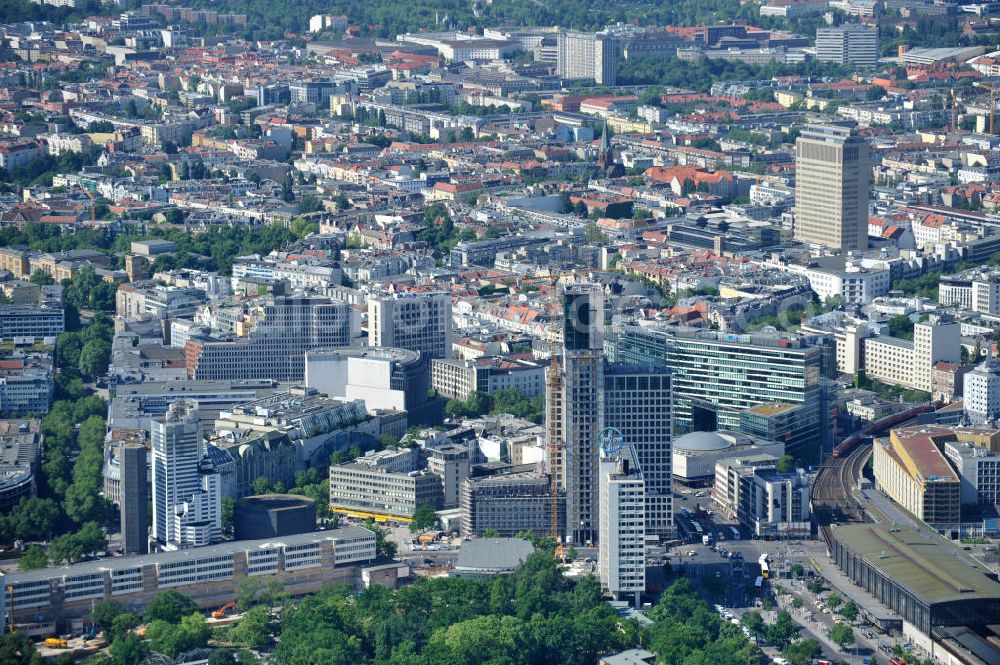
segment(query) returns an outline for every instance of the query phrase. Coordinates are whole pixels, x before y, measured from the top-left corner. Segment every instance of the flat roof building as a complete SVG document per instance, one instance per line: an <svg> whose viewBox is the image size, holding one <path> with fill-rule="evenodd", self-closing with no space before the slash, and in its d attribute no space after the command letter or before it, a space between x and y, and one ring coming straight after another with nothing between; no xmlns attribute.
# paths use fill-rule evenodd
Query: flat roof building
<svg viewBox="0 0 1000 665"><path fill-rule="evenodd" d="M919 519L933 525L952 525L960 523L960 480L939 448L946 442L958 439L955 429L937 426L915 426L892 430L888 438L879 439L874 443L873 470L877 486L891 498Z"/></svg>
<svg viewBox="0 0 1000 665"><path fill-rule="evenodd" d="M10 573L6 578L9 617L15 625L55 621L58 626L68 626L73 619L89 620L94 604L106 600L117 600L128 604L132 610L141 614L145 605L169 588L189 596L201 608L216 607L232 600L241 580L252 575L265 584L272 580L280 581L286 594L299 595L314 592L326 584L353 583L358 576L357 564L376 559L375 533L359 527L344 527L324 532L286 536L277 541L273 539L224 542L212 546L144 555L108 558L60 567Z"/></svg>
<svg viewBox="0 0 1000 665"><path fill-rule="evenodd" d="M903 526L856 523L831 527L831 551L838 566L856 583L923 633L930 636L936 627L971 625L987 625L1000 623L1000 584L992 576L992 572L951 543L929 529L916 530Z"/></svg>

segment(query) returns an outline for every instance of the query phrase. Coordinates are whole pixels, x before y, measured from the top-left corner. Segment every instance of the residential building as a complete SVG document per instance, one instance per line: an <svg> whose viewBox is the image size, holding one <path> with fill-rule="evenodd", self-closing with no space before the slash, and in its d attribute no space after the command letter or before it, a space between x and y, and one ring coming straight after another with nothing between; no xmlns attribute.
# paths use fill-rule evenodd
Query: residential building
<svg viewBox="0 0 1000 665"><path fill-rule="evenodd" d="M295 473L301 468L298 450L286 433L277 428L263 431L226 430L212 439L211 445L229 457L219 465L222 496L237 499L254 494L252 483L259 478L266 478L272 485L279 484L286 488L294 487Z"/></svg>
<svg viewBox="0 0 1000 665"><path fill-rule="evenodd" d="M605 362L602 343L604 322L603 293L594 285L567 285L561 295L563 350L560 360L550 365L549 374L557 373L550 381L550 389L547 393L546 423L550 446L557 445L557 458L549 461L549 470L558 474L560 487L566 491L567 542L578 544L594 543L597 538L598 497L597 438L606 425L603 404Z"/></svg>
<svg viewBox="0 0 1000 665"><path fill-rule="evenodd" d="M852 134L851 130L843 127L812 125L803 130L796 141L796 201L794 237L797 241L836 249L860 251L867 249L868 203L871 174L868 143L862 138Z"/></svg>
<svg viewBox="0 0 1000 665"><path fill-rule="evenodd" d="M349 448L354 443L369 447L380 434L380 420L369 414L362 399L348 401L326 397L316 390L299 386L275 392L263 398L242 403L230 409L220 411L214 425L215 431L250 432L281 432L289 438L298 453L300 468L325 466L333 452Z"/></svg>
<svg viewBox="0 0 1000 665"><path fill-rule="evenodd" d="M431 359L451 357L451 329L452 325L451 296L444 292L427 292L423 293L406 293L372 297L368 304L368 319L369 347L396 347L422 352Z"/></svg>
<svg viewBox="0 0 1000 665"><path fill-rule="evenodd" d="M965 413L970 422L975 425L985 425L996 421L1000 416L1000 361L989 358L964 375L963 396L963 405Z"/></svg>
<svg viewBox="0 0 1000 665"><path fill-rule="evenodd" d="M623 449L606 448L601 450L599 501L599 539L600 545L598 559L599 577L603 588L617 600L630 599L637 607L646 584L645 534L646 511L645 484L641 467L637 462L633 447L626 443Z"/></svg>
<svg viewBox="0 0 1000 665"><path fill-rule="evenodd" d="M614 86L616 82L616 70L619 53L619 49L614 37L606 33L589 33L566 29L559 32L558 38L557 74L564 79L594 79L598 85Z"/></svg>
<svg viewBox="0 0 1000 665"><path fill-rule="evenodd" d="M50 338L54 338L65 330L64 311L62 307L29 304L11 305L0 305L0 340L32 340Z"/></svg>
<svg viewBox="0 0 1000 665"><path fill-rule="evenodd" d="M448 444L427 450L427 466L429 471L441 479L443 493L442 508L453 508L459 505L461 486L469 476L470 468L470 452L467 447L455 444Z"/></svg>
<svg viewBox="0 0 1000 665"><path fill-rule="evenodd" d="M849 23L834 27L819 27L816 32L816 56L819 61L826 61L862 68L874 68L879 62L878 28L866 25Z"/></svg>
<svg viewBox="0 0 1000 665"><path fill-rule="evenodd" d="M794 472L783 473L775 470L755 469L751 480L746 504L741 503L737 513L739 520L745 525L758 537L787 538L809 538L811 531L810 488L813 478L801 469Z"/></svg>
<svg viewBox="0 0 1000 665"><path fill-rule="evenodd" d="M651 364L639 365L610 365L604 368L604 423L606 428L614 428L632 450L636 463L642 470L645 501L645 531L647 535L668 536L674 533L672 497L673 469L672 442L672 397L671 374L664 366Z"/></svg>
<svg viewBox="0 0 1000 665"><path fill-rule="evenodd" d="M48 413L52 403L54 382L50 359L42 362L33 358L23 359L0 360L0 414L7 416L43 415Z"/></svg>
<svg viewBox="0 0 1000 665"><path fill-rule="evenodd" d="M714 482L712 488L712 499L721 511L730 518L737 518L741 512L740 505L748 505L750 493L749 487L756 470L776 470L779 457L771 454L755 453L744 456L722 458L716 462L714 472Z"/></svg>
<svg viewBox="0 0 1000 665"><path fill-rule="evenodd" d="M816 441L813 429L815 425L814 412L805 405L776 402L765 402L740 412L739 431L766 441L780 442L786 449L800 451L807 449L811 442Z"/></svg>
<svg viewBox="0 0 1000 665"><path fill-rule="evenodd" d="M197 413L197 403L190 400L180 400L170 405L164 418L153 421L151 434L152 452L153 523L152 538L160 549L169 550L208 545L221 539L221 488L219 475L206 456L201 423Z"/></svg>
<svg viewBox="0 0 1000 665"><path fill-rule="evenodd" d="M958 525L960 519L960 480L940 449L948 441L961 440L960 432L954 429L938 426L913 426L892 430L889 437L876 440L874 445L873 470L877 487L918 519L936 526Z"/></svg>
<svg viewBox="0 0 1000 665"><path fill-rule="evenodd" d="M949 315L931 315L927 320L918 322L914 326L913 341L886 336L869 337L864 340L864 366L867 376L883 382L931 393L934 389L933 377L935 364L939 362L960 363L960 324Z"/></svg>
<svg viewBox="0 0 1000 665"><path fill-rule="evenodd" d="M406 411L414 416L419 416L421 409L428 404L431 385L430 361L426 353L419 351L396 348L374 347L361 347L344 349L323 349L308 351L305 357L305 384L332 397L347 400L362 399L369 410L391 410Z"/></svg>
<svg viewBox="0 0 1000 665"><path fill-rule="evenodd" d="M432 388L445 397L465 400L474 392L481 392L491 394L500 390L516 389L528 399L545 392L545 365L538 361L512 357L508 358L500 356L485 356L474 359L465 360L455 359L436 359L431 362Z"/></svg>

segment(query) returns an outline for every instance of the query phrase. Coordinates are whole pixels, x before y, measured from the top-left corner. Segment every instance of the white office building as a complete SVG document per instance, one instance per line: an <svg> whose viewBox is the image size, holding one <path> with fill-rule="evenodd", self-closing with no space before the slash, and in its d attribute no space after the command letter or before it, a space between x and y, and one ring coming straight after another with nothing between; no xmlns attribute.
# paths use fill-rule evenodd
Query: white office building
<svg viewBox="0 0 1000 665"><path fill-rule="evenodd" d="M164 418L152 421L151 436L153 458L152 469L153 503L153 537L159 549L168 550L208 545L221 539L221 487L220 476L206 457L201 422L197 410L197 403L192 400L180 400L171 404Z"/></svg>
<svg viewBox="0 0 1000 665"><path fill-rule="evenodd" d="M837 27L821 28L817 29L816 40L817 59L821 61L830 61L845 65L853 65L859 67L874 67L879 63L878 29L860 24L845 24Z"/></svg>
<svg viewBox="0 0 1000 665"><path fill-rule="evenodd" d="M615 599L633 598L636 606L645 587L645 484L641 469L636 462L634 448L627 446L617 454L601 450L599 492L600 509L599 528L599 574L602 585Z"/></svg>
<svg viewBox="0 0 1000 665"><path fill-rule="evenodd" d="M944 453L958 473L960 480L960 499L962 504L979 504L991 506L1000 504L1000 456L985 448L978 447L969 442L955 441L944 443Z"/></svg>
<svg viewBox="0 0 1000 665"><path fill-rule="evenodd" d="M451 357L452 304L450 294L443 292L397 294L372 297L368 303L368 323L369 345L373 347L395 347L423 352L429 359Z"/></svg>
<svg viewBox="0 0 1000 665"><path fill-rule="evenodd" d="M988 359L964 375L963 397L964 409L967 418L975 425L983 425L991 422L1000 417L1000 361Z"/></svg>

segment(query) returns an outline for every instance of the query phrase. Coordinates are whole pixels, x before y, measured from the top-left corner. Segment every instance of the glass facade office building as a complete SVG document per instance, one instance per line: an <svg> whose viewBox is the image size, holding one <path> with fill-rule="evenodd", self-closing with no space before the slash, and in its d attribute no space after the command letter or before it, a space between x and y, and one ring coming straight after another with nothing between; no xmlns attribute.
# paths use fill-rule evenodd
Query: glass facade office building
<svg viewBox="0 0 1000 665"><path fill-rule="evenodd" d="M814 422L817 441L822 443L825 423L824 393L821 382L828 352L816 339L775 333L735 334L689 328L653 329L625 325L607 337L608 356L615 362L632 364L653 363L665 365L670 369L672 382L674 433L678 435L688 432L721 429L740 430L742 412L761 403L776 402L805 405L805 413L799 415Z"/></svg>

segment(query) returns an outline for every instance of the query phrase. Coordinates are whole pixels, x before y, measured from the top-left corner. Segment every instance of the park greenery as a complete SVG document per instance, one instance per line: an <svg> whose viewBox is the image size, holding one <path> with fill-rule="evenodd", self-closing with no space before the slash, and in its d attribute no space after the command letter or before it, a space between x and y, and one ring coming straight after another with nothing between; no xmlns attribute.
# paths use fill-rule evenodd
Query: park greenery
<svg viewBox="0 0 1000 665"><path fill-rule="evenodd" d="M510 414L537 423L541 423L544 417L544 396L538 395L527 399L518 388L510 388L497 391L492 394L475 391L465 400L451 399L445 404L445 410L448 415L455 418L474 418L487 414Z"/></svg>
<svg viewBox="0 0 1000 665"><path fill-rule="evenodd" d="M394 590L375 585L360 593L346 586L327 586L314 594L292 600L277 583L252 578L237 590L237 607L243 614L236 623L211 629L191 599L173 590L159 595L148 604L144 617L135 614L130 606L113 600L97 603L91 612L95 625L111 643L108 651L88 658L87 665L140 665L159 653L176 662L207 657L209 665L253 665L264 660L281 665L427 665L444 662L454 665L590 665L603 655L642 645L657 653L661 665L758 665L764 661L760 649L744 637L739 627L724 621L700 599L691 580L681 579L665 590L658 605L647 613L653 623L644 629L634 620L620 617L604 600L598 580L589 576L574 582L565 578L550 550L542 548L532 554L515 574L483 580L456 578L431 578ZM19 632L0 637L0 662L4 665L36 665L41 661L32 644ZM792 651L798 631L783 612L771 627L760 622L753 630ZM809 645L796 647L806 653Z"/></svg>

